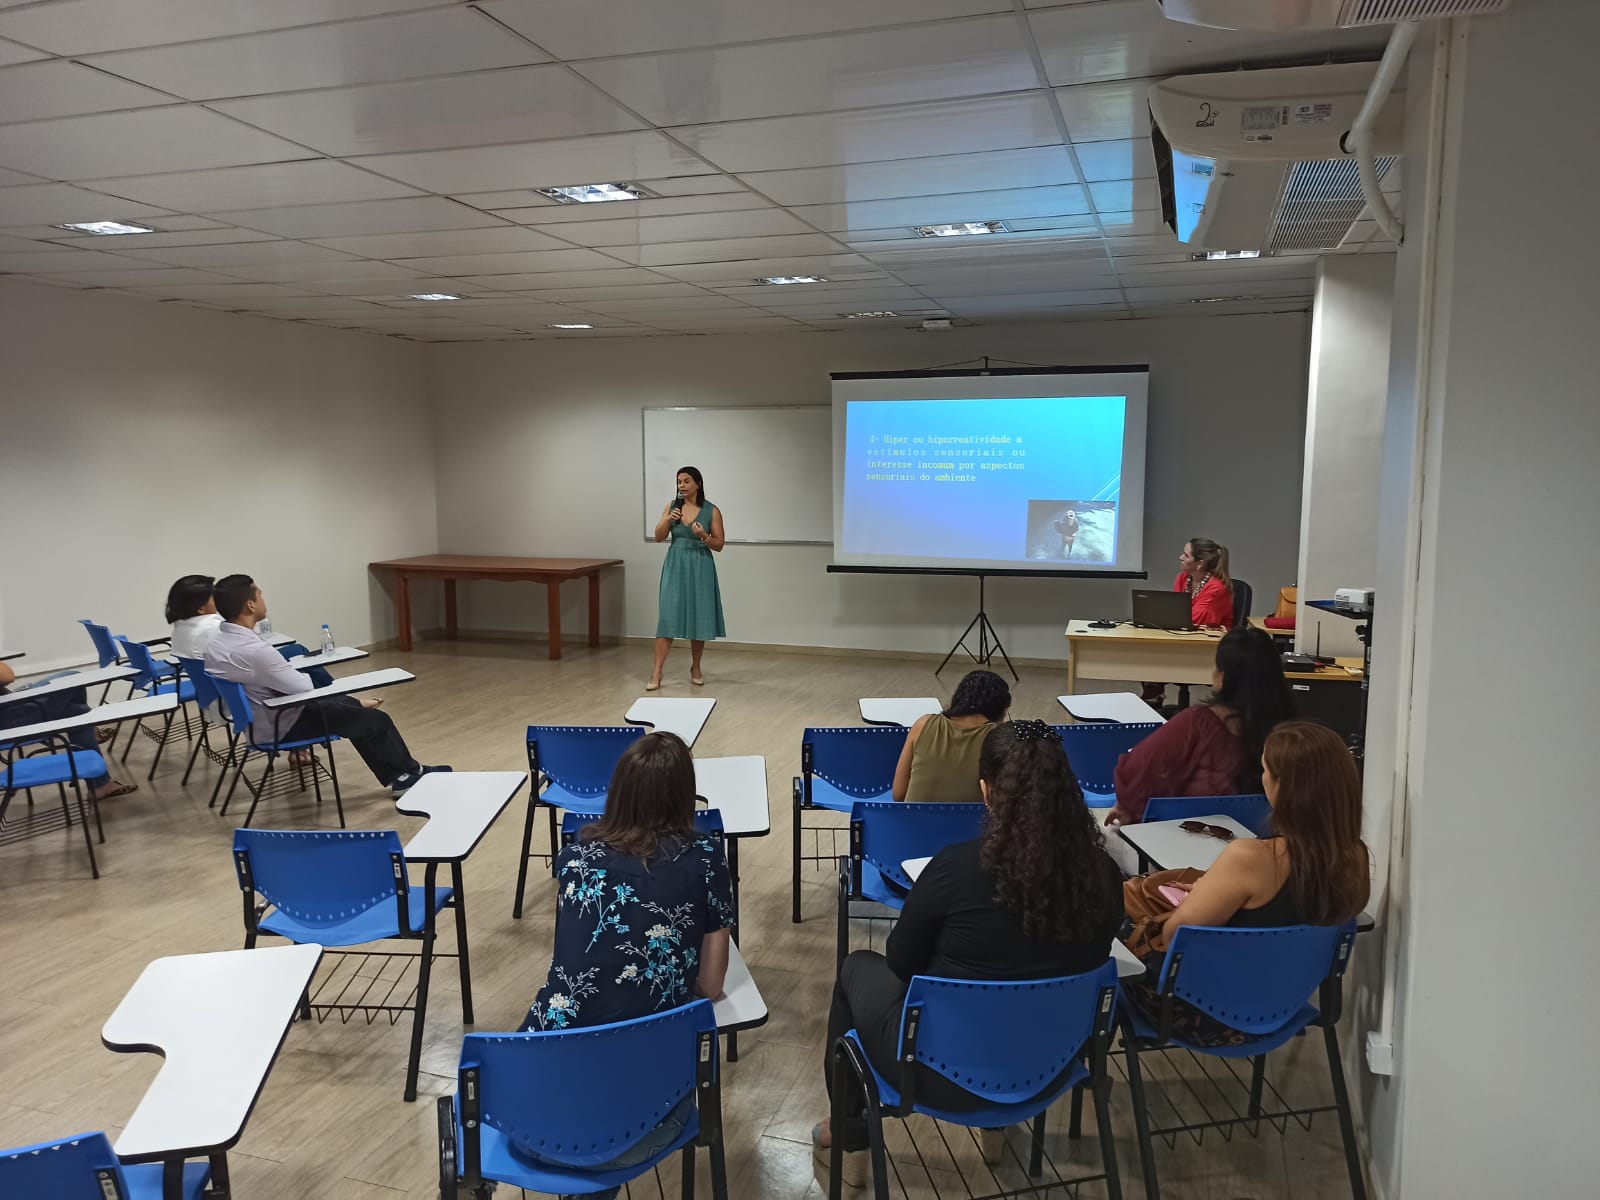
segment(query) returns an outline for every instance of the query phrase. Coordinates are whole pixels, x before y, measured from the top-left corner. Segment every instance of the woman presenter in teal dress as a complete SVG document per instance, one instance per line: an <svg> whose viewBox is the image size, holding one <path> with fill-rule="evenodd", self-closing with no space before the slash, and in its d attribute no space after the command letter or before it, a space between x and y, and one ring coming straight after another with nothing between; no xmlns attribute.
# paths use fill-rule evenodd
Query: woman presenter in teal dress
<svg viewBox="0 0 1600 1200"><path fill-rule="evenodd" d="M663 669L674 638L689 638L692 653L690 680L696 687L704 684L701 661L706 640L726 636L717 574L712 552L722 550L725 541L722 512L706 500L701 472L693 466L684 466L677 473L677 498L664 509L654 531L657 542L670 542L660 579L659 612L653 671L645 690L660 689Z"/></svg>

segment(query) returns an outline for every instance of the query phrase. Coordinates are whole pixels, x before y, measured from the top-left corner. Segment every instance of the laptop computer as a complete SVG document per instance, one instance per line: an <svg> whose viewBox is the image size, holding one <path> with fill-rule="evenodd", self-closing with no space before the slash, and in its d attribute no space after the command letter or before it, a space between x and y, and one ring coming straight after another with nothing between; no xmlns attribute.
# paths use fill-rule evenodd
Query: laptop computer
<svg viewBox="0 0 1600 1200"><path fill-rule="evenodd" d="M1187 593L1167 590L1132 589L1132 621L1135 626L1171 630L1188 630L1193 628L1191 598Z"/></svg>

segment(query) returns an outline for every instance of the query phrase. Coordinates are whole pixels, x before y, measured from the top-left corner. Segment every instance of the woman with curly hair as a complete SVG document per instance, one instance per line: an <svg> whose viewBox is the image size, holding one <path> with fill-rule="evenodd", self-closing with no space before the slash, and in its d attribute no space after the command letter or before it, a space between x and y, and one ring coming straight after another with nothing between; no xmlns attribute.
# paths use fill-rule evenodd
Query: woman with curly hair
<svg viewBox="0 0 1600 1200"><path fill-rule="evenodd" d="M880 1072L894 1073L901 1008L912 976L919 975L985 980L1025 980L1070 975L1094 969L1104 962L1123 918L1121 874L1109 856L1055 732L1041 720L999 724L987 733L978 766L979 788L990 813L982 837L947 847L932 859L910 892L883 954L861 950L846 957L835 986L826 1044L825 1079L837 1039L854 1027L868 1058ZM816 1161L825 1173L833 1133L843 1137L845 1183L855 1187L865 1179L865 1121L856 1117L847 1128L832 1132L826 1120L812 1131ZM983 1106L981 1099L942 1076L919 1065L918 1095L933 1107L969 1111ZM998 1161L998 1131L990 1131L984 1154Z"/></svg>
<svg viewBox="0 0 1600 1200"><path fill-rule="evenodd" d="M909 730L893 778L891 794L894 801L979 803L978 762L984 741L996 723L1004 720L1011 703L1011 692L1001 677L987 670L973 670L959 681L949 705L941 712L918 718Z"/></svg>

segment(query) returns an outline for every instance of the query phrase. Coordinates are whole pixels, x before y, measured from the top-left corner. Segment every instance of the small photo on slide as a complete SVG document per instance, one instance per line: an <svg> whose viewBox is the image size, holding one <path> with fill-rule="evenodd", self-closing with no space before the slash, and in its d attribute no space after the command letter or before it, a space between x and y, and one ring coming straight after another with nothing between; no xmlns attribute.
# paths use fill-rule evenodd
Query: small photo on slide
<svg viewBox="0 0 1600 1200"><path fill-rule="evenodd" d="M1111 563L1115 561L1117 501L1032 499L1028 501L1025 557L1031 561L1055 562Z"/></svg>

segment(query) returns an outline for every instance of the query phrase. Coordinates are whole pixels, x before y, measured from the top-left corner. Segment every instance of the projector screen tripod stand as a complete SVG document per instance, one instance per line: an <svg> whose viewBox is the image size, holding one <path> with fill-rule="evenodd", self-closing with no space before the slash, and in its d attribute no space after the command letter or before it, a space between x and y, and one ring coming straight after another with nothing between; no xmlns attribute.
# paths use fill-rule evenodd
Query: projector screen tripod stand
<svg viewBox="0 0 1600 1200"><path fill-rule="evenodd" d="M1004 660L1006 667L1016 681L1020 682L1020 678L1006 652L996 630L985 611L984 599L986 576L978 573L979 589L979 605L977 613L936 669L935 674L940 674L958 650L965 651L974 662L988 668L993 657L996 653ZM976 653L966 645L967 640L973 633L976 629L978 636L978 649Z"/></svg>

